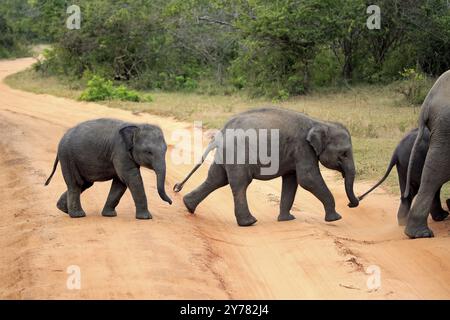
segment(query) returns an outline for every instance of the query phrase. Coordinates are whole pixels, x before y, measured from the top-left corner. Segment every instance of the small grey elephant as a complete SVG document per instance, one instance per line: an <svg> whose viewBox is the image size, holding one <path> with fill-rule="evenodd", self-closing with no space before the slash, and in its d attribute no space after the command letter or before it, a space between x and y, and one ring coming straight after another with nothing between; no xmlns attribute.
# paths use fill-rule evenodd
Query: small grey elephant
<svg viewBox="0 0 450 320"><path fill-rule="evenodd" d="M413 170L411 172L411 190L407 198L403 197L406 187L407 174L410 156L413 146L418 134L418 129L416 128L407 133L399 143L392 156L386 172L379 182L374 185L371 189L359 197L360 202L370 193L383 183L389 175L394 166L396 165L401 193L401 202L397 216L399 225L406 225L408 214L413 200L419 190L424 163L427 155L430 141L430 134L429 130L425 128L423 134L423 138L418 145L416 150ZM450 214L442 208L440 196L441 187L434 196L430 212L433 220L438 221L443 220ZM449 209L450 199L447 199L447 206Z"/></svg>
<svg viewBox="0 0 450 320"><path fill-rule="evenodd" d="M52 172L45 185L49 184L56 170L58 162L61 162L62 173L67 186L67 191L62 194L57 203L57 208L68 214L73 218L86 216L80 202L80 194L93 185L94 182L112 180L112 185L101 215L110 217L118 215L115 209L127 188L129 188L136 206L136 219L151 219L152 217L148 209L146 196L140 170L141 166L155 171L157 178L157 189L161 199L171 204L171 200L165 192L165 181L166 171L165 156L167 148L162 131L158 126L147 124L135 124L113 119L97 119L84 122L67 131L59 143L58 149Z"/></svg>
<svg viewBox="0 0 450 320"><path fill-rule="evenodd" d="M428 227L427 220L436 192L441 188L441 186L450 180L450 74L450 70L442 74L437 80L427 95L422 105L419 117L419 131L412 151L408 168L407 181L404 197L408 197L411 192L412 173L416 157L420 143L423 141L426 127L431 132L429 149L426 158L422 175L420 187L415 201L411 208L405 230L405 234L411 238L422 238L434 236L432 230Z"/></svg>
<svg viewBox="0 0 450 320"><path fill-rule="evenodd" d="M253 179L268 180L281 176L282 182L279 221L291 220L295 218L290 212L293 204L298 184L316 196L322 203L326 212L325 221L333 221L341 219L341 215L336 212L334 198L324 181L319 168L319 162L329 169L340 171L345 179L345 188L350 202L349 207L357 207L359 202L354 193L353 188L355 176L355 167L353 159L351 138L347 129L340 124L315 120L301 113L279 108L261 108L245 112L237 115L227 122L220 132L221 136L227 137L227 132L238 131L247 132L251 137L251 130L268 132L272 129L278 130L279 134L277 155L279 160L278 170L274 173L268 174L262 174L263 161L259 158L257 163L252 164L247 160L243 165L238 162L230 163L222 160L230 146L225 140L218 144L216 137L208 146L201 160L181 183L174 185L174 191L179 192L184 184L202 163L210 151L217 149L214 161L210 167L207 179L197 188L184 196L183 201L189 212L193 213L200 202L215 190L230 183L233 195L236 219L239 226L250 226L257 221L249 211L246 194L247 188ZM250 155L250 143L245 143L246 160ZM231 142L231 150L238 150L237 139ZM271 154L272 141L267 141L268 149Z"/></svg>

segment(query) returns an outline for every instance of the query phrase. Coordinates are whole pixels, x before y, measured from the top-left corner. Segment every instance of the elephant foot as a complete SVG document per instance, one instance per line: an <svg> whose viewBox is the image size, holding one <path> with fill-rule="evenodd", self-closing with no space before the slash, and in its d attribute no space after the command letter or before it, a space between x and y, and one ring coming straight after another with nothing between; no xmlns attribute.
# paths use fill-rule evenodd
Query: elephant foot
<svg viewBox="0 0 450 320"><path fill-rule="evenodd" d="M257 219L251 215L248 216L243 218L237 218L237 222L239 226L245 227L250 226L257 222Z"/></svg>
<svg viewBox="0 0 450 320"><path fill-rule="evenodd" d="M152 219L152 216L148 210L141 210L136 212L136 219L146 220L151 219Z"/></svg>
<svg viewBox="0 0 450 320"><path fill-rule="evenodd" d="M102 211L102 216L107 217L116 217L117 215L117 213L115 209L105 208Z"/></svg>
<svg viewBox="0 0 450 320"><path fill-rule="evenodd" d="M406 227L404 232L408 237L412 239L421 238L429 238L434 237L434 235L431 229L430 229L426 226L423 226L415 228L413 227Z"/></svg>
<svg viewBox="0 0 450 320"><path fill-rule="evenodd" d="M329 213L327 213L325 217L325 221L329 222L336 221L342 219L342 216L336 212L332 213L327 214Z"/></svg>
<svg viewBox="0 0 450 320"><path fill-rule="evenodd" d="M57 205L56 205L58 209L67 214L68 214L68 210L67 203L66 201L62 201L61 198L57 203Z"/></svg>
<svg viewBox="0 0 450 320"><path fill-rule="evenodd" d="M196 206L191 203L191 201L189 201L188 195L187 195L183 197L183 202L188 211L192 214L195 212Z"/></svg>
<svg viewBox="0 0 450 320"><path fill-rule="evenodd" d="M449 213L443 210L441 211L435 212L431 212L432 219L435 221L442 221L446 219L448 217Z"/></svg>
<svg viewBox="0 0 450 320"><path fill-rule="evenodd" d="M69 212L69 216L72 218L81 218L86 216L86 214L83 210L79 210L77 211Z"/></svg>
<svg viewBox="0 0 450 320"><path fill-rule="evenodd" d="M297 218L293 215L289 213L285 214L281 214L279 215L277 220L280 221L288 221L296 219Z"/></svg>

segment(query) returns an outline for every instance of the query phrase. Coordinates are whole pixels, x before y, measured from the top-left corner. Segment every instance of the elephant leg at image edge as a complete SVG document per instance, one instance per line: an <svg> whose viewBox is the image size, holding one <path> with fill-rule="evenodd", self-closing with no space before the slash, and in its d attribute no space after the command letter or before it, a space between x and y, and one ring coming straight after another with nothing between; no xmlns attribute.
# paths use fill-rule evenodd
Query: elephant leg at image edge
<svg viewBox="0 0 450 320"><path fill-rule="evenodd" d="M442 208L442 206L440 196L441 192L441 188L439 188L439 189L436 193L433 200L432 205L430 212L433 220L436 221L442 221L446 219L449 214L449 213Z"/></svg>
<svg viewBox="0 0 450 320"><path fill-rule="evenodd" d="M278 221L287 221L295 219L295 216L290 213L295 197L298 185L297 180L296 174L286 175L282 177L282 185L280 205L280 213L278 217Z"/></svg>
<svg viewBox="0 0 450 320"><path fill-rule="evenodd" d="M442 148L429 149L422 174L421 183L418 194L409 214L407 225L405 229L405 234L412 238L418 238L433 237L434 235L427 223L427 218L436 195L441 186L448 181L450 177L445 169L445 165L450 167L450 161L445 156L447 150L442 150ZM436 175L440 172L441 176Z"/></svg>

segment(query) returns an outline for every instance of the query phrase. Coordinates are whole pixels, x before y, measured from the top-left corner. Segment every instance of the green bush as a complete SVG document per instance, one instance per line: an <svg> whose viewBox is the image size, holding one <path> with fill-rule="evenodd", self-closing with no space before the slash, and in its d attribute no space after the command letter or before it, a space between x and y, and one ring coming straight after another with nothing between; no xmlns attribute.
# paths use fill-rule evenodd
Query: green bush
<svg viewBox="0 0 450 320"><path fill-rule="evenodd" d="M99 76L93 76L91 80L89 80L86 90L81 94L80 99L84 101L99 101L111 99L115 96L115 91L111 80L106 80Z"/></svg>
<svg viewBox="0 0 450 320"><path fill-rule="evenodd" d="M415 70L411 68L409 69L405 69L401 73L402 79L398 87L397 91L401 93L410 104L414 105L418 105L422 104L425 98L432 86L432 81L424 74Z"/></svg>
<svg viewBox="0 0 450 320"><path fill-rule="evenodd" d="M123 101L139 102L142 101L151 102L152 100L151 96L141 97L138 92L129 89L125 86L121 85L117 87L114 86L111 80L107 80L95 74L88 82L87 88L83 92L80 97L80 100L87 101L100 101L113 99L117 99Z"/></svg>
<svg viewBox="0 0 450 320"><path fill-rule="evenodd" d="M141 99L139 95L136 91L127 89L125 86L122 85L114 89L113 96L115 98L124 101L128 101L139 102Z"/></svg>

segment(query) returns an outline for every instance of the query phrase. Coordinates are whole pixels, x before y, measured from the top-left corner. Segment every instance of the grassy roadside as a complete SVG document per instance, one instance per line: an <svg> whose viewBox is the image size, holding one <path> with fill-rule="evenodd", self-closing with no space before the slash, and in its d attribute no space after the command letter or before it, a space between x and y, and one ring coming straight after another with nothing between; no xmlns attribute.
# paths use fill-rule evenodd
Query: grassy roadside
<svg viewBox="0 0 450 320"><path fill-rule="evenodd" d="M407 105L403 100L401 95L391 87L371 86L364 86L345 91L325 92L318 92L305 96L293 98L282 102L277 102L261 99L251 99L245 96L203 95L192 93L144 92L152 94L153 102L125 102L113 100L102 102L110 107L126 109L135 112L148 112L154 114L173 117L179 120L191 122L201 120L204 126L211 128L218 128L232 115L241 111L260 106L275 105L299 111L320 119L336 121L345 124L352 134L355 157L357 168L358 180L378 180L384 173L393 151L398 142L408 130L416 126L418 114L418 109ZM11 87L39 94L47 94L74 99L78 99L83 89L81 83L71 82L54 77L44 77L30 69L8 77L5 81ZM399 195L397 177L395 169L385 184L387 190ZM445 188L443 197L450 195L449 188Z"/></svg>

